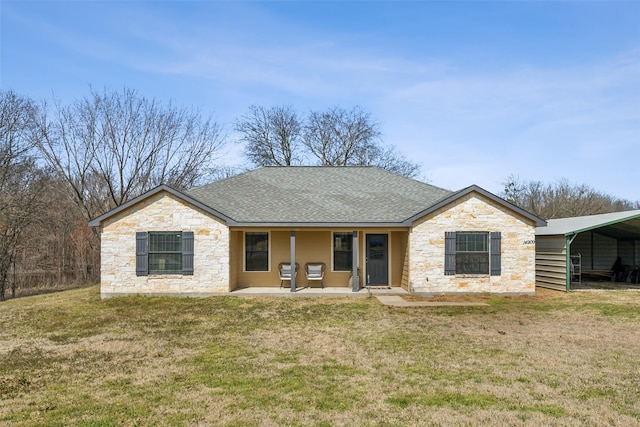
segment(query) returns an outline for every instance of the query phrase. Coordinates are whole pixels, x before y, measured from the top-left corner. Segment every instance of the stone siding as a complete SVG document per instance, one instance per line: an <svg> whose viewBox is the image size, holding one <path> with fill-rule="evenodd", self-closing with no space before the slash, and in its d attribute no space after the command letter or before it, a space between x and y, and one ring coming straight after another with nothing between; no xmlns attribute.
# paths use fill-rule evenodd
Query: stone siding
<svg viewBox="0 0 640 427"><path fill-rule="evenodd" d="M229 249L230 235L228 227L219 219L163 191L104 221L101 232L101 293L103 297L132 294L197 296L229 291ZM145 231L194 231L194 275L171 274L163 275L136 276L136 233Z"/></svg>
<svg viewBox="0 0 640 427"><path fill-rule="evenodd" d="M535 294L535 224L476 192L472 192L456 201L435 211L415 222L410 233L410 265L409 269L410 291L428 294L492 293L497 294ZM501 232L501 275L444 275L445 235L447 231L476 231Z"/></svg>

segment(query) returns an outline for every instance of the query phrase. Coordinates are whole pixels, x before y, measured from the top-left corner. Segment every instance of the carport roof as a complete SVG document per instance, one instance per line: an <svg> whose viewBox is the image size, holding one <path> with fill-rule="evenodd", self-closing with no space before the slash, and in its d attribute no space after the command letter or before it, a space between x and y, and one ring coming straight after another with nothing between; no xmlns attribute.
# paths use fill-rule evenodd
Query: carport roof
<svg viewBox="0 0 640 427"><path fill-rule="evenodd" d="M560 235L569 236L583 232L597 230L598 233L615 238L627 238L640 239L640 210L626 211L595 215L556 219L551 219L547 221L547 226L536 228L536 236L543 236Z"/></svg>

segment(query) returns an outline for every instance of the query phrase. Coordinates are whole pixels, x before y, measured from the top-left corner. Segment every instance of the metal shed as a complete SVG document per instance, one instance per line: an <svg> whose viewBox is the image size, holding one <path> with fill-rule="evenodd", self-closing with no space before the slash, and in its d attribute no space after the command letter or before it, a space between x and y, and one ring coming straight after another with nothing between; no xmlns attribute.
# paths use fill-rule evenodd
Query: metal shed
<svg viewBox="0 0 640 427"><path fill-rule="evenodd" d="M572 284L587 278L598 278L602 280L640 282L638 271L640 263L640 210L629 211L587 216L547 220L547 226L536 228L536 285L542 287L570 291Z"/></svg>

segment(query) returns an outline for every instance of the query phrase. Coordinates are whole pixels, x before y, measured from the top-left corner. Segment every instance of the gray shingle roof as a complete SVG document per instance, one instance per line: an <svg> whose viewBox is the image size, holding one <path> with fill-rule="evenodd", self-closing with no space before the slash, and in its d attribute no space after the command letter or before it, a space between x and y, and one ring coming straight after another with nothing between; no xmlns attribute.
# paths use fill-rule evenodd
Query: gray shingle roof
<svg viewBox="0 0 640 427"><path fill-rule="evenodd" d="M377 167L265 167L190 190L184 193L239 223L291 224L328 223L400 223L454 193L450 191L392 173Z"/></svg>

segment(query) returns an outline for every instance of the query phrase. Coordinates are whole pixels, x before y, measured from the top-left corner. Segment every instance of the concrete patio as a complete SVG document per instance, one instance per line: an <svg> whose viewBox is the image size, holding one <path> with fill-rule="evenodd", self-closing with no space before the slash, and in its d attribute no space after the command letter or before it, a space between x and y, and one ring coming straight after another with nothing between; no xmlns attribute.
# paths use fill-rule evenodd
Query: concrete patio
<svg viewBox="0 0 640 427"><path fill-rule="evenodd" d="M230 295L239 297L260 296L293 297L347 297L349 296L362 297L384 295L397 295L395 296L410 295L407 291L402 288L397 287L389 288L362 288L357 292L353 292L350 287L298 287L294 293L289 287L252 287L250 288L243 288L232 291Z"/></svg>

